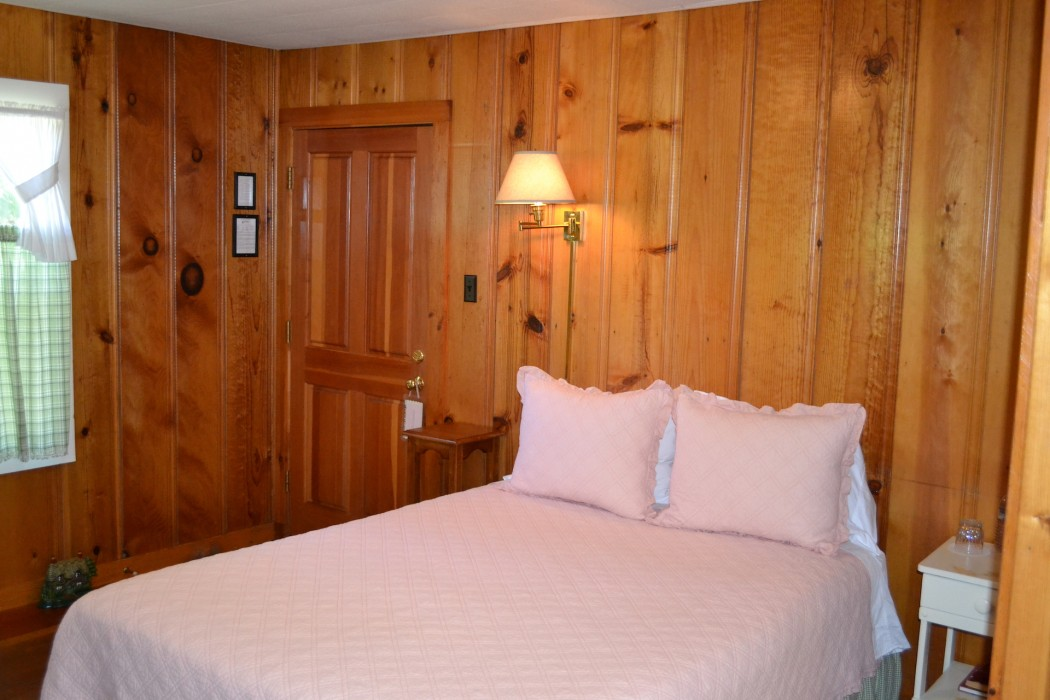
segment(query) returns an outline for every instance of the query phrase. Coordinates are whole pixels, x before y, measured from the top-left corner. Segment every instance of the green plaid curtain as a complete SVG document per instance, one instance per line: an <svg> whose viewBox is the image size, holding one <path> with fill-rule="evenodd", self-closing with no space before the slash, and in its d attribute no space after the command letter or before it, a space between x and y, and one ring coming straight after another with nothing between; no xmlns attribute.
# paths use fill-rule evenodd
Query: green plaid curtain
<svg viewBox="0 0 1050 700"><path fill-rule="evenodd" d="M71 292L69 263L43 263L16 245L17 228L0 225L0 461L15 458L24 461L62 456L68 452L71 414Z"/></svg>

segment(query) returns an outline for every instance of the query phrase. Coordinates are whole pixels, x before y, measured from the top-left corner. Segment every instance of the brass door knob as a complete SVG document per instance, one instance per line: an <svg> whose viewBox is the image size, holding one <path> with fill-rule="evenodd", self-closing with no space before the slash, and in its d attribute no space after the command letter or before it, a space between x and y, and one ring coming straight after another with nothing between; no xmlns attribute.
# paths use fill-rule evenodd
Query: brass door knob
<svg viewBox="0 0 1050 700"><path fill-rule="evenodd" d="M411 353L411 359L417 364L422 362L425 358L425 354L421 349L417 349Z"/></svg>
<svg viewBox="0 0 1050 700"><path fill-rule="evenodd" d="M415 377L417 378L407 380L405 383L406 388L410 390L416 390L424 388L424 380L419 376Z"/></svg>

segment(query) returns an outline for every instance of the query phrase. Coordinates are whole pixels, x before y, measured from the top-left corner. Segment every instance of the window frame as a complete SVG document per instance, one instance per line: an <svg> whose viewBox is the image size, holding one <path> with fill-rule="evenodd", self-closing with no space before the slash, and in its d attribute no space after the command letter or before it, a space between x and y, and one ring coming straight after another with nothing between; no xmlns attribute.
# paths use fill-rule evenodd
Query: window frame
<svg viewBox="0 0 1050 700"><path fill-rule="evenodd" d="M0 78L0 102L15 102L50 107L69 108L69 87L65 84L51 83ZM17 457L0 461L0 475L72 463L76 462L75 417L75 362L71 332L70 337L70 358L69 428L68 449L65 455L23 461ZM67 117L62 136L59 182L62 199L67 212L72 217L70 190L70 125ZM70 318L72 327L72 308L70 308Z"/></svg>

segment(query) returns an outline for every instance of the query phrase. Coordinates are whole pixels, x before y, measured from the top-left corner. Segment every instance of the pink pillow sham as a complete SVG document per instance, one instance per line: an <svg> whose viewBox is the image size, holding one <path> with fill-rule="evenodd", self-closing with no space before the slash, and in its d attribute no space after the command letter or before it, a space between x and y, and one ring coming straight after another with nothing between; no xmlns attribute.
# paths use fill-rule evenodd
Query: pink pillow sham
<svg viewBox="0 0 1050 700"><path fill-rule="evenodd" d="M519 447L508 488L518 492L589 504L627 518L644 519L652 502L658 447L672 410L673 392L666 383L657 380L648 389L614 394L594 388L583 389L553 378L537 367L521 367L517 376L517 387L523 403Z"/></svg>
<svg viewBox="0 0 1050 700"><path fill-rule="evenodd" d="M671 475L670 506L652 519L657 525L749 535L786 542L832 555L847 538L847 498L850 488L850 470L867 414L860 404L826 404L823 408L798 404L780 412L684 388L677 389L674 416L677 429L674 464Z"/></svg>

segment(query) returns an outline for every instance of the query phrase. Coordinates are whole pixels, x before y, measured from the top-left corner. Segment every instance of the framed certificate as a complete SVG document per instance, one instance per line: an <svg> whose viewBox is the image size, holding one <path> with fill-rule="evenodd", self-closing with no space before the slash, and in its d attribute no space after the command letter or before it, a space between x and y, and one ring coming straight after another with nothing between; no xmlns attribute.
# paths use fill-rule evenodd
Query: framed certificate
<svg viewBox="0 0 1050 700"><path fill-rule="evenodd" d="M233 224L232 253L233 257L258 257L258 225L259 217L255 215L233 215Z"/></svg>
<svg viewBox="0 0 1050 700"><path fill-rule="evenodd" d="M256 208L256 175L253 173L241 172L235 172L234 201L234 208L240 210L252 210Z"/></svg>

